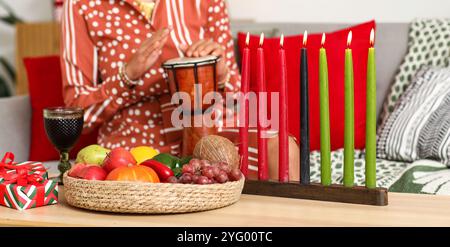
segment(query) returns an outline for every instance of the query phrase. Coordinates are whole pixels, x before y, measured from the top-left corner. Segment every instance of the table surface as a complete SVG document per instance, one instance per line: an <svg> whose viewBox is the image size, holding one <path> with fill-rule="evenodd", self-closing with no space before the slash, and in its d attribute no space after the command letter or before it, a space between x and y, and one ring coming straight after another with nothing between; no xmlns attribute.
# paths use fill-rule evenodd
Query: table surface
<svg viewBox="0 0 450 247"><path fill-rule="evenodd" d="M315 226L450 226L450 196L439 196L389 193L389 205L384 207L357 205L294 199L246 195L242 195L240 201L233 205L220 209L196 213L169 215L131 215L94 212L75 208L68 205L64 198L63 186L60 190L60 204L21 211L0 207L0 226L7 226L182 226Z"/></svg>

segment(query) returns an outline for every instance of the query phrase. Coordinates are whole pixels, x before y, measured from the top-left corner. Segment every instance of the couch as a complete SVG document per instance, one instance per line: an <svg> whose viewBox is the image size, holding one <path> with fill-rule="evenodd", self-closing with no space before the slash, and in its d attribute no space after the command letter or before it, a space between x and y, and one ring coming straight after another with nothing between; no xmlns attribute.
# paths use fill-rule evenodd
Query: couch
<svg viewBox="0 0 450 247"><path fill-rule="evenodd" d="M377 54L377 76L378 80L377 89L377 107L379 113L383 102L389 86L393 79L396 71L407 49L408 33L408 23L382 23L377 25L377 40L376 44ZM15 97L0 99L0 153L8 151L14 152L16 156L16 160L27 160L30 144L30 121L31 110L28 96L15 96ZM323 32L327 32L351 26L353 24L348 24L290 23L264 23L242 22L232 22L232 29L235 38L238 31L257 33L264 31L266 33L272 35L279 35L283 32L285 35L302 34L306 29L310 33ZM56 171L55 161L47 164L52 170Z"/></svg>

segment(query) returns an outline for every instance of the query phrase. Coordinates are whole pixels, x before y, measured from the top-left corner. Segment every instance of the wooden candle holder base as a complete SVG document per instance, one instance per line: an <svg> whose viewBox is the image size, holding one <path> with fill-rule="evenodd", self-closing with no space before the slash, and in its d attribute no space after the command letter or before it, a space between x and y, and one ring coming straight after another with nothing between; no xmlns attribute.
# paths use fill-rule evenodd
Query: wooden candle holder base
<svg viewBox="0 0 450 247"><path fill-rule="evenodd" d="M336 202L380 206L384 206L388 205L388 192L386 188L367 189L369 188L359 186L350 188L339 185L324 186L320 184L315 184L305 185L297 183L283 183L267 181L246 181L243 191L244 194L279 197L314 200Z"/></svg>

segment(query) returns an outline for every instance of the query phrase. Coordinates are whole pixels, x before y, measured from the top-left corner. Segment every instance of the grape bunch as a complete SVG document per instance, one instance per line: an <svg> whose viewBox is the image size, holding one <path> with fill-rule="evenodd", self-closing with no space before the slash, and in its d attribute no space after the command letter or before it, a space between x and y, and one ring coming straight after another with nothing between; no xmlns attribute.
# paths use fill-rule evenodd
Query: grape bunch
<svg viewBox="0 0 450 247"><path fill-rule="evenodd" d="M225 183L229 181L237 181L241 179L241 172L238 168L232 169L227 163L223 162L210 162L206 160L192 159L189 163L183 166L181 176L178 178L173 176L168 179L169 183L197 184L201 185L206 184Z"/></svg>

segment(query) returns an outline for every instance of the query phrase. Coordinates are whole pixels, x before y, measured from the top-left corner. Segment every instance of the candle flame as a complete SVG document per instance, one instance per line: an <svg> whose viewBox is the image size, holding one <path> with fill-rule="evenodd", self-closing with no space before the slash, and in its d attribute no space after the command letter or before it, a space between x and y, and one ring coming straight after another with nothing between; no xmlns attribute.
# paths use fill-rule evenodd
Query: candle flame
<svg viewBox="0 0 450 247"><path fill-rule="evenodd" d="M251 33L247 32L246 39L246 46L249 46L250 38L250 34Z"/></svg>
<svg viewBox="0 0 450 247"><path fill-rule="evenodd" d="M308 33L305 29L303 37L303 46L305 46L306 48L307 43Z"/></svg>
<svg viewBox="0 0 450 247"><path fill-rule="evenodd" d="M325 33L323 33L321 41L321 45L324 46L326 40L326 36Z"/></svg>
<svg viewBox="0 0 450 247"><path fill-rule="evenodd" d="M283 48L284 46L284 34L282 34L280 40L280 47Z"/></svg>
<svg viewBox="0 0 450 247"><path fill-rule="evenodd" d="M261 33L259 45L262 46L263 46L264 40L264 33Z"/></svg>
<svg viewBox="0 0 450 247"><path fill-rule="evenodd" d="M352 40L352 31L349 31L348 35L347 44L348 48L351 44Z"/></svg>
<svg viewBox="0 0 450 247"><path fill-rule="evenodd" d="M373 48L374 45L375 37L375 30L372 28L370 35L370 44Z"/></svg>

